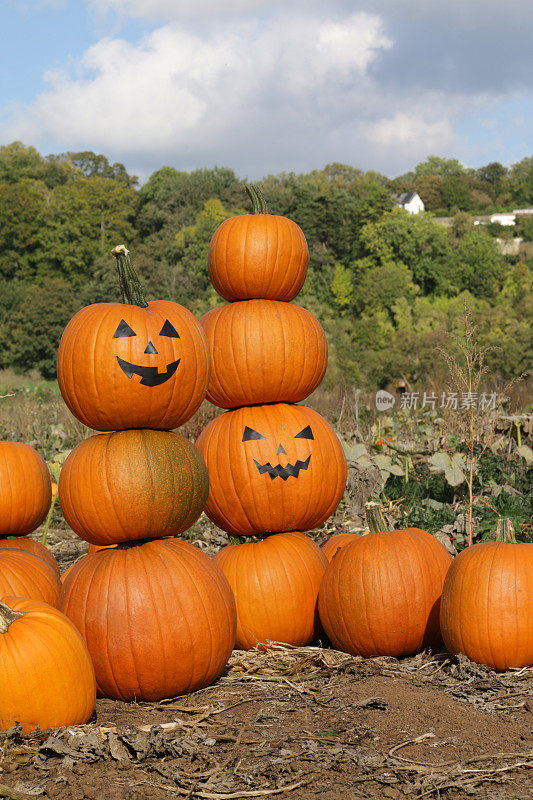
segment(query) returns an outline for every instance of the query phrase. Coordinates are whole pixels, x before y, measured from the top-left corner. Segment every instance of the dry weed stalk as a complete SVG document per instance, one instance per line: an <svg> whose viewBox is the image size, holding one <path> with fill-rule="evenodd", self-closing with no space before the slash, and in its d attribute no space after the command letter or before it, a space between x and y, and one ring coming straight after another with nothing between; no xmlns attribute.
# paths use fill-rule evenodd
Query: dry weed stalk
<svg viewBox="0 0 533 800"><path fill-rule="evenodd" d="M485 362L487 353L498 348L492 346L480 347L476 337L478 327L472 323L471 310L465 301L463 309L461 333L444 332L446 336L453 342L460 352L460 356L456 357L447 349L443 347L436 348L444 360L450 372L452 387L461 399L461 413L456 415L455 425L466 444L466 481L468 489L468 546L473 543L473 506L475 498L473 489L474 477L479 460L494 441L497 410L505 402L512 387L529 373L524 373L512 379L498 392L492 393L490 402L478 403L477 400L483 377L489 372Z"/></svg>

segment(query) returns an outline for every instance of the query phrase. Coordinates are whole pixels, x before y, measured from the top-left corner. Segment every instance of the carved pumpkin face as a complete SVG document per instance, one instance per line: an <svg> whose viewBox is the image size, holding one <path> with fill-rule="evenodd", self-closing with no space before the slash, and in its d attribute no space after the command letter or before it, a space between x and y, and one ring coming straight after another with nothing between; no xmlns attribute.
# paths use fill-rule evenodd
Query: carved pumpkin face
<svg viewBox="0 0 533 800"><path fill-rule="evenodd" d="M88 306L74 316L64 331L59 348L57 369L60 389L71 412L87 426L96 430L118 430L130 428L149 428L169 430L182 424L194 414L205 395L209 374L209 358L205 336L199 323L187 309L172 301L153 301L146 308L120 303L104 303Z"/></svg>
<svg viewBox="0 0 533 800"><path fill-rule="evenodd" d="M333 513L341 498L346 484L346 461L342 447L329 423L313 410L299 405L280 403L245 407L226 412L212 421L200 435L197 445L207 464L210 481L210 491L205 512L219 527L231 533L246 535L285 531L308 530L321 524Z"/></svg>

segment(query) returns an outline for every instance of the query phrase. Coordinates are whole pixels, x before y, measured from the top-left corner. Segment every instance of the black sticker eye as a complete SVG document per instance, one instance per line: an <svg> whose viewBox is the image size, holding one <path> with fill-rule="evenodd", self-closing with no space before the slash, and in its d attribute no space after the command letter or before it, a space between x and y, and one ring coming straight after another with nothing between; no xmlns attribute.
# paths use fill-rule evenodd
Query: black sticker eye
<svg viewBox="0 0 533 800"><path fill-rule="evenodd" d="M310 426L308 425L293 438L302 438L307 439L314 440L314 437Z"/></svg>
<svg viewBox="0 0 533 800"><path fill-rule="evenodd" d="M136 336L136 334L130 326L126 323L124 319L122 319L119 324L112 338L116 338L129 337Z"/></svg>
<svg viewBox="0 0 533 800"><path fill-rule="evenodd" d="M266 437L247 426L246 426L243 434L242 441L245 441L261 439L265 439Z"/></svg>
<svg viewBox="0 0 533 800"><path fill-rule="evenodd" d="M174 338L180 338L179 334L171 323L167 318L161 330L159 335Z"/></svg>

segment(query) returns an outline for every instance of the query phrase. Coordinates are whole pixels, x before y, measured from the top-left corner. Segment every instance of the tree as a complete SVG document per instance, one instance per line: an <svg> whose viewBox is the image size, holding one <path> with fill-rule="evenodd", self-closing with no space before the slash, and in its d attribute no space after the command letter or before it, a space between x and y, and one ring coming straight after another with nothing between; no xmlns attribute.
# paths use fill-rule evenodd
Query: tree
<svg viewBox="0 0 533 800"><path fill-rule="evenodd" d="M49 193L44 183L28 179L24 179L17 182L11 182L0 185L0 278L9 279L30 280L35 276L41 254L41 246L42 220L48 203Z"/></svg>
<svg viewBox="0 0 533 800"><path fill-rule="evenodd" d="M436 156L429 156L426 161L421 163L416 166L415 171L416 175L439 175L443 177L458 176L464 174L464 168L458 160L454 159L448 159Z"/></svg>
<svg viewBox="0 0 533 800"><path fill-rule="evenodd" d="M354 300L354 287L350 271L342 264L337 262L334 267L333 279L331 284L331 288L336 305L343 310L351 306Z"/></svg>
<svg viewBox="0 0 533 800"><path fill-rule="evenodd" d="M6 339L6 362L20 372L36 369L47 379L53 379L56 374L56 357L60 338L65 326L70 318L80 307L80 302L71 284L60 278L50 278L45 283L28 285L22 294L20 307L9 316L3 328Z"/></svg>
<svg viewBox="0 0 533 800"><path fill-rule="evenodd" d="M519 162L512 165L509 172L508 184L512 201L517 206L529 206L533 205L533 157L526 157Z"/></svg>
<svg viewBox="0 0 533 800"><path fill-rule="evenodd" d="M410 215L400 209L395 209L391 212L383 215L378 221L369 223L362 228L360 235L363 253L375 264L396 263L406 265L411 271L415 282L425 295L434 292L448 294L456 291L452 261L453 254L450 240L445 228L424 215Z"/></svg>
<svg viewBox="0 0 533 800"><path fill-rule="evenodd" d="M457 175L450 175L443 177L441 187L441 194L444 207L450 211L456 212L459 211L470 211L472 206L470 188L465 177Z"/></svg>
<svg viewBox="0 0 533 800"><path fill-rule="evenodd" d="M492 162L487 165L479 168L476 172L478 179L489 186L489 193L492 200L495 201L502 191L503 185L507 175L507 170L500 162Z"/></svg>
<svg viewBox="0 0 533 800"><path fill-rule="evenodd" d="M478 227L466 232L462 238L457 242L455 249L456 279L460 286L461 290L466 290L476 297L483 298L493 298L499 290L504 275L503 260L495 240L485 231Z"/></svg>
<svg viewBox="0 0 533 800"><path fill-rule="evenodd" d="M97 177L111 179L124 184L131 189L138 184L138 177L129 175L123 163L117 162L111 165L105 156L91 151L83 151L81 152L68 152L61 157L74 166L77 171L85 178Z"/></svg>
<svg viewBox="0 0 533 800"><path fill-rule="evenodd" d="M37 271L38 276L56 275L61 276L78 285L90 279L93 274L96 259L110 250L115 244L133 241L135 233L132 223L134 216L136 197L135 191L123 182L101 177L92 177L57 187L52 193L42 215L39 231L41 254Z"/></svg>

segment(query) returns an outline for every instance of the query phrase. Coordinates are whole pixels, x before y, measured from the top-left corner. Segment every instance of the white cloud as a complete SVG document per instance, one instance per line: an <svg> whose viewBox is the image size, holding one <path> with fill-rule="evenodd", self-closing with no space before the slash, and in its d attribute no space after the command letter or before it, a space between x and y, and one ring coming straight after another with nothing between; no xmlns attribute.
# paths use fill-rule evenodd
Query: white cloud
<svg viewBox="0 0 533 800"><path fill-rule="evenodd" d="M229 26L201 37L173 24L158 28L137 46L122 39L103 39L88 49L72 72L49 72L45 77L49 88L29 107L15 109L1 133L3 139L20 139L34 143L53 141L65 149L88 148L101 150L124 160L130 155L161 163L159 152L175 159L208 156L211 163L221 163L224 152L234 148L251 150L253 141L268 149L264 136L281 129L289 140L298 135L297 128L301 121L320 126L322 114L344 106L345 95L363 95L368 85L367 70L391 44L378 17L367 14L352 14L341 23L309 18L296 25L287 24L287 18L272 20L268 25L246 24Z"/></svg>

